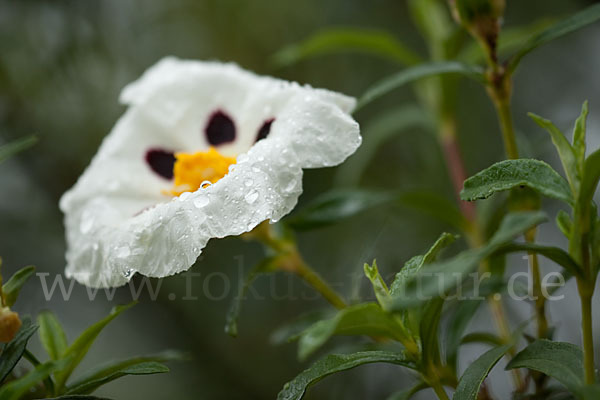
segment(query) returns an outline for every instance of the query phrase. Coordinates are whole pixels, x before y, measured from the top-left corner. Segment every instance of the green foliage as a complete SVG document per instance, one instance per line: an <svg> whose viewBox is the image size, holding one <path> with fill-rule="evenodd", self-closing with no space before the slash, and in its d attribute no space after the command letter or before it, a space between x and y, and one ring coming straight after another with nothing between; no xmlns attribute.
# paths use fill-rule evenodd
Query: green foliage
<svg viewBox="0 0 600 400"><path fill-rule="evenodd" d="M389 338L401 341L402 337L403 328L391 314L385 312L378 304L372 303L365 303L350 306L337 312L333 318L325 320L319 321L300 334L298 350L298 356L302 361L324 344L328 339L334 335L364 335L383 338Z"/></svg>
<svg viewBox="0 0 600 400"><path fill-rule="evenodd" d="M421 382L409 389L394 393L387 398L386 400L408 400L414 395L418 392L424 389L429 387L429 385L423 382Z"/></svg>
<svg viewBox="0 0 600 400"><path fill-rule="evenodd" d="M0 164L4 161L18 153L27 149L37 143L37 137L33 136L28 136L30 137L25 137L0 146Z"/></svg>
<svg viewBox="0 0 600 400"><path fill-rule="evenodd" d="M491 370L497 363L511 348L512 344L500 346L490 349L470 364L463 374L459 382L453 397L453 400L476 400L481 385Z"/></svg>
<svg viewBox="0 0 600 400"><path fill-rule="evenodd" d="M516 355L509 363L505 369L526 368L541 372L555 379L563 384L574 394L581 399L581 392L583 385L583 373L582 352L580 348L570 343L559 342L555 342L544 339L538 339Z"/></svg>
<svg viewBox="0 0 600 400"><path fill-rule="evenodd" d="M447 62L423 63L403 70L388 77L376 83L369 88L358 101L355 111L360 109L377 99L407 84L427 77L436 76L447 74L458 74L475 80L481 82L486 82L482 70L478 67L464 64L457 62L451 61Z"/></svg>
<svg viewBox="0 0 600 400"><path fill-rule="evenodd" d="M366 262L364 265L364 272L366 277L370 280L375 294L378 301L380 305L384 306L389 300L390 292L384 280L379 273L375 259L370 267Z"/></svg>
<svg viewBox="0 0 600 400"><path fill-rule="evenodd" d="M381 362L394 364L413 369L417 368L414 364L406 359L403 354L384 351L367 351L344 355L329 355L322 359L316 362L310 367L297 376L291 381L285 384L283 390L277 395L277 400L298 400L302 398L309 386L330 375L339 372L354 368L358 366L370 363L377 363Z"/></svg>
<svg viewBox="0 0 600 400"><path fill-rule="evenodd" d="M2 292L4 303L7 307L12 307L16 301L20 291L23 286L27 281L31 277L35 271L35 266L28 266L21 269L11 276L11 277L6 283L2 285Z"/></svg>
<svg viewBox="0 0 600 400"><path fill-rule="evenodd" d="M559 22L527 40L511 59L508 65L508 71L511 72L516 68L523 57L536 48L593 23L600 19L600 4L596 4L590 6L585 9L578 12L570 17Z"/></svg>
<svg viewBox="0 0 600 400"><path fill-rule="evenodd" d="M464 300L457 303L456 308L451 317L447 330L446 338L445 342L446 358L449 365L456 369L458 366L458 353L461 343L463 343L463 336L469 324L482 302L481 300Z"/></svg>
<svg viewBox="0 0 600 400"><path fill-rule="evenodd" d="M63 388L74 369L78 366L87 353L94 341L103 329L116 317L136 304L135 301L127 305L115 307L108 316L92 325L83 332L63 353L62 358L68 360L65 366L55 373L56 385L56 390L59 391Z"/></svg>
<svg viewBox="0 0 600 400"><path fill-rule="evenodd" d="M286 220L287 225L296 230L306 230L318 228L329 225L358 214L367 210L387 203L397 198L396 194L388 192L384 192L361 189L339 189L327 192L318 197L302 209Z"/></svg>
<svg viewBox="0 0 600 400"><path fill-rule="evenodd" d="M8 343L4 346L0 355L0 383L2 383L15 367L25 352L28 341L38 328L37 326L32 324L30 319L27 318L23 320L21 328L12 341Z"/></svg>
<svg viewBox="0 0 600 400"><path fill-rule="evenodd" d="M50 374L63 368L68 364L69 360L62 360L58 361L50 361L46 363L38 365L35 369L29 372L21 378L10 382L0 388L0 399L5 400L18 400L33 387L50 376Z"/></svg>
<svg viewBox="0 0 600 400"><path fill-rule="evenodd" d="M352 52L368 54L381 57L402 65L412 65L421 62L421 57L411 50L398 39L386 32L353 28L345 29L328 29L317 33L297 44L287 46L275 54L272 58L272 63L278 67L292 66L302 60L324 55L346 52Z"/></svg>
<svg viewBox="0 0 600 400"><path fill-rule="evenodd" d="M147 375L170 372L166 366L159 362L151 360L151 358L147 358L143 360L138 359L134 360L129 360L115 364L103 370L97 372L69 386L66 392L68 394L88 394L94 391L99 387L103 385L127 375Z"/></svg>
<svg viewBox="0 0 600 400"><path fill-rule="evenodd" d="M502 222L498 230L486 245L476 249L467 250L448 260L434 263L428 267L423 274L421 270L394 291L394 295L389 307L394 310L398 310L416 306L430 299L442 296L464 279L486 258L491 255L519 235L546 220L544 212L515 212L507 215Z"/></svg>
<svg viewBox="0 0 600 400"><path fill-rule="evenodd" d="M63 329L55 315L49 311L43 311L38 316L38 323L40 327L39 334L41 343L52 360L56 360L61 359L68 346L66 336Z"/></svg>
<svg viewBox="0 0 600 400"><path fill-rule="evenodd" d="M556 223L558 227L565 237L569 238L573 230L573 222L571 218L564 210L560 210L557 214L556 219Z"/></svg>
<svg viewBox="0 0 600 400"><path fill-rule="evenodd" d="M487 168L466 180L461 194L461 199L469 201L488 198L495 193L522 187L528 187L546 196L573 204L572 194L568 184L556 171L545 162L531 159L518 159L501 161Z"/></svg>

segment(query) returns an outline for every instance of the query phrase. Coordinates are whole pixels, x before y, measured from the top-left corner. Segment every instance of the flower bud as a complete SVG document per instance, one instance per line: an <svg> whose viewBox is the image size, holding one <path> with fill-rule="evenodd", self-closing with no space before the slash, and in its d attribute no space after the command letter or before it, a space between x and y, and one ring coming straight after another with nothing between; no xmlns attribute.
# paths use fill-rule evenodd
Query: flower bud
<svg viewBox="0 0 600 400"><path fill-rule="evenodd" d="M500 24L505 8L505 0L450 0L450 2L455 19L475 37L484 42L491 54L495 54L495 49L500 28Z"/></svg>
<svg viewBox="0 0 600 400"><path fill-rule="evenodd" d="M19 330L21 326L21 321L17 313L12 311L7 307L0 309L0 342L7 343L11 341Z"/></svg>

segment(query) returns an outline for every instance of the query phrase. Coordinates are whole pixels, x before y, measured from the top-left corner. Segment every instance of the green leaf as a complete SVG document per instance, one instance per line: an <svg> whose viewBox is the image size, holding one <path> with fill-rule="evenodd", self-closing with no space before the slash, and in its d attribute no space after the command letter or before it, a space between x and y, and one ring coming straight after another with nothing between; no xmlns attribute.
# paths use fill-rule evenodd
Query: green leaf
<svg viewBox="0 0 600 400"><path fill-rule="evenodd" d="M374 158L379 148L385 143L402 134L407 133L416 128L421 128L430 131L434 129L432 119L428 113L419 106L412 104L406 104L383 112L369 119L365 124L361 124L361 133L363 137L363 141L358 151L350 158L336 168L335 182L337 186L357 186L364 172L370 163Z"/></svg>
<svg viewBox="0 0 600 400"><path fill-rule="evenodd" d="M421 316L419 332L421 340L422 352L422 360L425 365L441 365L438 337L438 329L444 303L444 299L440 298L436 298L428 302L424 307L423 313Z"/></svg>
<svg viewBox="0 0 600 400"><path fill-rule="evenodd" d="M291 381L285 384L283 389L278 395L277 400L298 400L302 398L309 386L332 374L354 368L363 364L383 362L399 365L413 369L417 368L414 364L406 359L403 354L385 351L367 351L344 355L330 355L316 362L310 367L297 376Z"/></svg>
<svg viewBox="0 0 600 400"><path fill-rule="evenodd" d="M463 231L467 228L468 222L456 205L456 203L434 192L419 191L401 193L400 199L400 203L405 206L418 210L448 224L457 229Z"/></svg>
<svg viewBox="0 0 600 400"><path fill-rule="evenodd" d="M308 230L330 225L345 219L356 215L369 209L382 205L391 201L397 197L397 195L389 192L383 192L367 190L351 189L343 190L339 189L330 191L319 196L298 212L286 220L287 225L296 230Z"/></svg>
<svg viewBox="0 0 600 400"><path fill-rule="evenodd" d="M291 342L298 339L303 332L318 321L325 319L331 318L333 314L329 309L326 310L319 310L306 313L294 319L290 322L283 324L270 334L270 342L275 345Z"/></svg>
<svg viewBox="0 0 600 400"><path fill-rule="evenodd" d="M585 159L586 143L586 122L588 114L588 104L587 100L583 103L581 112L575 123L575 126L573 132L573 147L574 151L577 161L580 173L583 169Z"/></svg>
<svg viewBox="0 0 600 400"><path fill-rule="evenodd" d="M394 290L392 302L388 307L389 310L399 310L416 306L433 298L440 297L463 280L486 258L521 234L546 220L544 212L515 212L506 215L497 231L487 244L480 248L467 250L448 260L434 263L420 271Z"/></svg>
<svg viewBox="0 0 600 400"><path fill-rule="evenodd" d="M164 364L154 361L139 361L135 362L125 361L123 366L120 368L114 367L110 368L110 373L103 374L96 377L84 381L77 385L75 384L71 385L67 390L66 394L89 394L91 393L101 386L127 375L149 375L169 372L169 369Z"/></svg>
<svg viewBox="0 0 600 400"><path fill-rule="evenodd" d="M583 355L581 349L573 344L561 342L555 342L544 339L539 339L534 342L521 351L510 361L506 367L507 370L518 368L526 368L540 372L557 380L580 398L583 385Z"/></svg>
<svg viewBox="0 0 600 400"><path fill-rule="evenodd" d="M583 175L580 188L579 200L579 204L582 209L583 215L590 216L591 203L600 179L600 150L597 150L590 155L585 161L584 166Z"/></svg>
<svg viewBox="0 0 600 400"><path fill-rule="evenodd" d="M588 385L584 387L582 391L583 395L583 400L596 400L600 398L600 384L594 384L592 385Z"/></svg>
<svg viewBox="0 0 600 400"><path fill-rule="evenodd" d="M368 89L359 100L354 112L373 101L409 83L428 77L446 74L459 74L476 80L482 82L486 82L481 68L451 61L449 62L424 63L405 69L386 78L376 83Z"/></svg>
<svg viewBox="0 0 600 400"><path fill-rule="evenodd" d="M497 251L497 253L508 253L520 251L525 251L542 255L560 265L575 276L581 276L580 267L567 252L557 247L551 246L547 246L526 242L524 243L511 243L504 246Z"/></svg>
<svg viewBox="0 0 600 400"><path fill-rule="evenodd" d="M505 344L504 340L498 336L492 333L486 332L473 332L466 335L462 338L460 342L461 344L474 343L478 343L489 344L495 346L499 346Z"/></svg>
<svg viewBox="0 0 600 400"><path fill-rule="evenodd" d="M354 28L346 29L328 29L315 34L300 43L285 47L273 56L271 62L277 67L284 67L293 65L302 60L312 58L316 56L346 52L364 53L381 57L403 65L411 65L421 62L421 57L411 50L395 37L387 32Z"/></svg>
<svg viewBox="0 0 600 400"><path fill-rule="evenodd" d="M500 346L489 350L472 363L468 367L460 378L457 388L453 396L453 400L476 400L481 385L491 370L497 363L511 348L512 344Z"/></svg>
<svg viewBox="0 0 600 400"><path fill-rule="evenodd" d="M404 329L391 314L385 312L378 304L372 303L364 303L362 304L353 305L338 311L334 317L326 320L319 321L301 333L299 341L298 352L298 356L301 361L305 359L324 344L330 338L334 335L363 335L396 339L397 340L401 339L400 333Z"/></svg>
<svg viewBox="0 0 600 400"><path fill-rule="evenodd" d="M40 327L39 334L41 342L52 360L56 360L60 359L67 348L68 345L65 333L60 323L54 314L50 311L43 311L38 316L38 323Z"/></svg>
<svg viewBox="0 0 600 400"><path fill-rule="evenodd" d="M20 329L11 342L7 343L0 354L0 383L2 383L14 368L25 352L28 341L38 328L36 325L32 325L30 318L24 318Z"/></svg>
<svg viewBox="0 0 600 400"><path fill-rule="evenodd" d="M244 282L240 287L237 295L232 301L232 303L226 317L225 332L233 337L237 337L238 331L237 321L241 310L241 305L247 291L254 281L259 275L274 271L277 269L278 263L282 258L282 256L272 256L264 259L251 269L245 278Z"/></svg>
<svg viewBox="0 0 600 400"><path fill-rule="evenodd" d="M563 210L559 210L556 217L556 223L558 227L563 234L567 238L571 237L571 233L573 228L573 223L571 217Z"/></svg>
<svg viewBox="0 0 600 400"><path fill-rule="evenodd" d="M124 360L112 361L96 367L85 373L68 386L67 391L68 394L89 394L100 386L120 377L127 375L138 375L168 372L168 369L160 363L169 361L182 360L189 358L186 354L176 351L167 351L158 354L131 358Z"/></svg>
<svg viewBox="0 0 600 400"><path fill-rule="evenodd" d="M469 178L464 182L464 187L460 194L461 199L469 201L488 198L495 193L521 187L528 187L546 196L566 202L573 205L573 198L568 183L550 166L542 161L531 159L502 160Z"/></svg>
<svg viewBox="0 0 600 400"><path fill-rule="evenodd" d="M19 139L18 139L6 144L0 146L0 163L20 152L23 151L37 143L38 138L34 136L31 136Z"/></svg>
<svg viewBox="0 0 600 400"><path fill-rule="evenodd" d="M512 58L507 67L508 73L512 73L524 56L536 48L547 43L593 23L600 19L600 4L595 4L584 9L569 17L557 23L545 30L527 40L521 48Z"/></svg>
<svg viewBox="0 0 600 400"><path fill-rule="evenodd" d="M127 305L119 306L115 307L108 316L97 322L86 329L63 353L63 358L69 361L66 366L56 373L55 372L56 386L57 390L59 391L63 388L73 371L85 356L93 343L102 330L116 317L136 304L136 302L132 302Z"/></svg>
<svg viewBox="0 0 600 400"><path fill-rule="evenodd" d="M371 282L375 295L378 300L379 304L383 306L385 304L389 301L390 292L384 280L379 273L377 265L374 259L372 264L370 267L366 262L364 265L364 272L366 276Z"/></svg>
<svg viewBox="0 0 600 400"><path fill-rule="evenodd" d="M59 361L50 361L40 365L19 379L7 383L0 388L0 399L5 400L18 400L31 389L31 388L40 383L50 376L50 374L62 368L67 364L68 360L61 360Z"/></svg>
<svg viewBox="0 0 600 400"><path fill-rule="evenodd" d="M573 193L578 193L580 180L580 176L578 168L578 164L574 149L561 131L550 121L532 113L527 113L538 125L546 130L550 133L552 141L558 152L562 165Z"/></svg>
<svg viewBox="0 0 600 400"><path fill-rule="evenodd" d="M542 18L524 26L512 27L503 27L498 39L497 54L501 57L518 50L521 46L526 38L538 34L556 22L555 18ZM477 41L470 41L463 49L458 56L457 59L470 64L484 62L485 56L481 46Z"/></svg>
<svg viewBox="0 0 600 400"><path fill-rule="evenodd" d="M5 305L9 307L12 307L16 301L20 291L23 286L27 281L31 277L35 271L35 266L28 266L21 269L11 276L11 277L2 287L2 291L4 298Z"/></svg>
<svg viewBox="0 0 600 400"><path fill-rule="evenodd" d="M394 393L388 397L387 398L386 400L408 400L414 395L418 392L429 387L429 385L424 382L420 382L410 389L399 392Z"/></svg>
<svg viewBox="0 0 600 400"><path fill-rule="evenodd" d="M390 293L393 295L417 273L424 265L433 263L436 259L442 250L454 242L459 236L443 232L436 241L424 255L418 255L411 258L396 275L391 287Z"/></svg>
<svg viewBox="0 0 600 400"><path fill-rule="evenodd" d="M464 300L457 303L456 309L452 315L447 328L446 341L445 348L447 356L448 364L456 368L458 359L458 351L461 343L463 335L482 302L481 300Z"/></svg>

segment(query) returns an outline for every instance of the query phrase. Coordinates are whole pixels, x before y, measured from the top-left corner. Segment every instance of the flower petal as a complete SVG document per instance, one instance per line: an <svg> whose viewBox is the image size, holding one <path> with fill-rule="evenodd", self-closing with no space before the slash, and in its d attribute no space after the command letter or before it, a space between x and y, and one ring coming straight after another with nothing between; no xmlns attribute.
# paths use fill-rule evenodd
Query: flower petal
<svg viewBox="0 0 600 400"><path fill-rule="evenodd" d="M354 99L331 92L265 77L259 77L232 64L208 63L167 58L146 72L141 78L124 89L120 99L131 106L105 140L91 164L74 187L63 196L59 205L64 212L68 246L66 274L80 282L96 288L126 284L134 272L153 277L163 277L187 270L195 261L209 240L248 232L264 220L277 221L293 209L302 190L302 169L337 165L355 151L361 141L358 124L347 114L354 104ZM224 143L218 150L237 156L237 162L226 176L211 186L171 199L160 193L168 189L170 183L150 169L144 159L146 152L153 148L193 152L209 147L201 131L214 110L222 110L230 116L239 131L233 143ZM265 121L274 118L266 139L256 142L257 134Z"/></svg>

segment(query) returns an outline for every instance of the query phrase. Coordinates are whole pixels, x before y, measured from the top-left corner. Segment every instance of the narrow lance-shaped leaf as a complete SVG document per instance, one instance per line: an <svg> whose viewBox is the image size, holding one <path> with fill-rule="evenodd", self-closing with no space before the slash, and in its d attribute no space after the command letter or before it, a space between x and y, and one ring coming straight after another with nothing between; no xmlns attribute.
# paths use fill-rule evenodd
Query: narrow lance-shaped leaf
<svg viewBox="0 0 600 400"><path fill-rule="evenodd" d="M97 337L104 328L107 325L115 318L123 312L135 305L137 302L133 302L127 305L115 307L108 316L99 321L88 328L67 348L62 357L69 360L66 366L56 373L55 372L56 383L56 387L59 392L62 389L73 371L80 363Z"/></svg>
<svg viewBox="0 0 600 400"><path fill-rule="evenodd" d="M589 223L591 215L592 205L592 200L600 179L600 150L596 150L585 160L584 165L583 173L578 201L578 206L581 212L582 220L585 223ZM589 226L584 227L579 224L574 225L579 229L584 229L589 232Z"/></svg>
<svg viewBox="0 0 600 400"><path fill-rule="evenodd" d="M556 223L559 229L563 234L567 238L571 237L573 227L573 223L571 217L563 210L559 210L556 217Z"/></svg>
<svg viewBox="0 0 600 400"><path fill-rule="evenodd" d="M467 368L460 379L456 390L453 396L453 400L476 400L481 385L492 369L497 363L511 348L512 344L492 348L482 355Z"/></svg>
<svg viewBox="0 0 600 400"><path fill-rule="evenodd" d="M409 400L414 395L418 392L429 387L429 385L424 382L420 382L414 386L410 389L399 392L394 393L388 397L387 398L386 400Z"/></svg>
<svg viewBox="0 0 600 400"><path fill-rule="evenodd" d="M466 279L469 273L476 269L480 262L492 254L504 245L510 242L519 235L546 220L544 212L515 212L507 215L503 220L498 230L486 245L480 248L467 250L448 260L434 263L426 268L424 268L402 285L400 285L394 293L389 309L398 310L416 306L435 297L439 297L443 295Z"/></svg>
<svg viewBox="0 0 600 400"><path fill-rule="evenodd" d="M445 348L447 356L448 364L457 368L458 352L462 339L463 335L482 302L481 300L465 300L457 302L456 309L450 318L445 341L446 343Z"/></svg>
<svg viewBox="0 0 600 400"><path fill-rule="evenodd" d="M573 131L573 147L576 157L580 174L583 170L585 158L586 144L586 122L588 114L588 104L587 100L583 103L580 116L577 119Z"/></svg>
<svg viewBox="0 0 600 400"><path fill-rule="evenodd" d="M339 372L351 369L364 364L383 362L399 365L413 369L417 367L411 362L406 360L404 354L384 351L367 351L344 355L330 355L316 362L310 367L297 376L291 381L285 384L283 390L277 395L277 400L298 400L302 398L309 386L330 375Z"/></svg>
<svg viewBox="0 0 600 400"><path fill-rule="evenodd" d="M0 383L2 383L14 368L25 352L28 341L38 328L36 325L32 325L30 318L24 318L22 324L21 328L12 341L4 346L0 355Z"/></svg>
<svg viewBox="0 0 600 400"><path fill-rule="evenodd" d="M311 202L305 207L289 218L286 219L286 223L295 230L307 230L326 226L340 221L358 214L367 210L387 203L397 198L397 194L388 192L374 191L370 190L348 189L344 190L338 189L323 194Z"/></svg>
<svg viewBox="0 0 600 400"><path fill-rule="evenodd" d="M61 358L68 345L65 333L56 316L50 311L43 311L38 316L38 323L40 327L39 334L41 342L52 360L57 360Z"/></svg>
<svg viewBox="0 0 600 400"><path fill-rule="evenodd" d="M298 355L301 360L305 359L325 343L330 338L334 335L364 335L389 338L400 340L403 329L395 319L392 314L386 313L378 304L372 303L365 303L350 306L339 311L333 318L317 322L301 333L299 341L298 351Z"/></svg>
<svg viewBox="0 0 600 400"><path fill-rule="evenodd" d="M361 108L375 100L409 83L428 77L446 74L457 74L474 79L481 82L486 82L481 68L456 62L439 62L437 63L424 63L406 69L390 76L376 83L368 89L359 100L357 105L355 111Z"/></svg>
<svg viewBox="0 0 600 400"><path fill-rule="evenodd" d="M506 367L507 370L518 368L526 368L541 372L552 377L563 384L573 393L580 396L583 385L583 355L581 349L573 344L561 342L555 342L543 339L539 339L534 342L517 354L509 363Z"/></svg>
<svg viewBox="0 0 600 400"><path fill-rule="evenodd" d="M528 187L546 196L560 200L572 205L573 199L569 185L553 168L543 161L528 159L517 159L515 160L506 160L495 164L467 179L464 183L464 187L460 194L461 199L469 201L488 198L495 193L523 186Z"/></svg>
<svg viewBox="0 0 600 400"><path fill-rule="evenodd" d="M434 262L442 250L451 244L456 240L457 236L444 232L440 236L427 252L423 255L413 256L396 275L391 287L391 294L394 295L409 280L425 265Z"/></svg>
<svg viewBox="0 0 600 400"><path fill-rule="evenodd" d="M315 34L298 44L287 46L275 54L272 58L272 63L278 67L290 66L302 60L317 56L345 52L353 52L369 54L381 57L403 65L412 65L421 61L421 57L410 49L395 37L386 32L353 28L355 29L329 29Z"/></svg>
<svg viewBox="0 0 600 400"><path fill-rule="evenodd" d="M141 361L143 362L132 363L116 370L116 367L111 373L100 376L95 379L89 379L83 382L78 385L74 385L67 390L66 394L89 394L91 393L101 386L127 375L148 375L169 372L169 368L161 363L154 361Z"/></svg>
<svg viewBox="0 0 600 400"><path fill-rule="evenodd" d="M580 181L580 176L575 152L572 146L561 131L550 121L532 113L527 114L541 127L548 131L551 136L552 141L557 150L564 170L570 185L571 189L574 194L578 193Z"/></svg>
<svg viewBox="0 0 600 400"><path fill-rule="evenodd" d="M510 74L517 66L522 58L527 54L536 48L553 40L561 37L595 22L600 18L600 4L596 4L590 6L563 20L557 23L526 41L519 51L513 56L508 65L508 70Z"/></svg>
<svg viewBox="0 0 600 400"><path fill-rule="evenodd" d="M38 365L36 368L17 380L12 381L4 385L0 389L0 399L5 400L18 400L33 387L48 378L50 374L62 368L67 364L68 360L62 360L58 361L50 361L46 363Z"/></svg>
<svg viewBox="0 0 600 400"><path fill-rule="evenodd" d="M13 306L16 301L20 291L23 286L33 274L35 271L35 266L27 266L14 273L8 281L2 285L2 291L4 298L5 304L9 307Z"/></svg>
<svg viewBox="0 0 600 400"><path fill-rule="evenodd" d="M440 356L438 334L439 323L441 316L444 300L441 298L437 298L430 301L424 306L424 310L420 322L419 334L420 334L422 349L422 360L427 365L440 365Z"/></svg>
<svg viewBox="0 0 600 400"><path fill-rule="evenodd" d="M496 253L508 253L520 251L526 251L532 253L539 254L553 261L564 268L572 274L576 276L581 276L581 268L572 258L567 252L557 247L540 245L540 244L525 242L527 243L513 243L507 244L499 249L498 249Z"/></svg>
<svg viewBox="0 0 600 400"><path fill-rule="evenodd" d="M379 304L383 306L385 304L389 301L390 292L384 280L379 273L376 261L374 259L372 265L364 264L364 272L366 276L371 282L373 289Z"/></svg>
<svg viewBox="0 0 600 400"><path fill-rule="evenodd" d="M34 145L37 141L37 137L33 136L28 136L30 137L21 138L0 146L0 163L1 163L12 156Z"/></svg>

